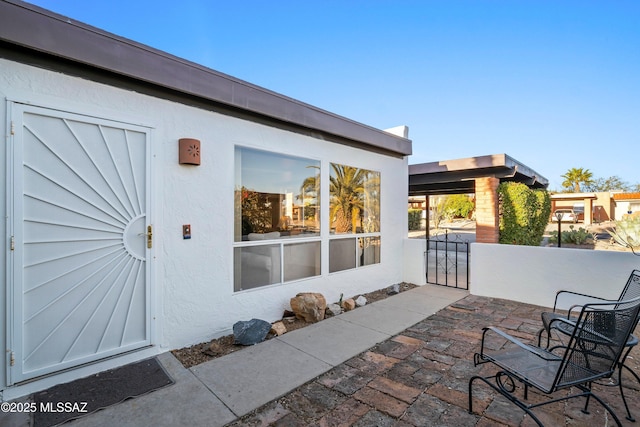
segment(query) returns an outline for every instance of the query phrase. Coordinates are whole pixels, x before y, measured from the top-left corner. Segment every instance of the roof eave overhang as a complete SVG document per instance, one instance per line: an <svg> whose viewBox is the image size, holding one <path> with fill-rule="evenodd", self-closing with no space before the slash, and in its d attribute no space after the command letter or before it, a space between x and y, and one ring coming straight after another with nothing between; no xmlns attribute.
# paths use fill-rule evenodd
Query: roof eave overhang
<svg viewBox="0 0 640 427"><path fill-rule="evenodd" d="M593 193L559 193L550 195L551 200L575 200L594 199L594 200L598 198L597 194Z"/></svg>
<svg viewBox="0 0 640 427"><path fill-rule="evenodd" d="M530 168L505 154L491 155L418 164L409 165L409 195L449 194L473 193L475 189L475 178L494 177L504 181L522 182L532 188L547 188L548 180Z"/></svg>

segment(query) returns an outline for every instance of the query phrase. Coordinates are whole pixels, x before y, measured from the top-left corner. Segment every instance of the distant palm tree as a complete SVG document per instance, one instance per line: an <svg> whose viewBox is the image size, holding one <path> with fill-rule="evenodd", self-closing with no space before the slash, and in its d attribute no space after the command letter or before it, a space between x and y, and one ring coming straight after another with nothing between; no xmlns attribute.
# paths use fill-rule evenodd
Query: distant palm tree
<svg viewBox="0 0 640 427"><path fill-rule="evenodd" d="M581 183L588 186L593 184L593 175L588 169L578 168L571 168L568 172L561 176L564 180L562 186L570 192L574 192L578 193L581 192Z"/></svg>

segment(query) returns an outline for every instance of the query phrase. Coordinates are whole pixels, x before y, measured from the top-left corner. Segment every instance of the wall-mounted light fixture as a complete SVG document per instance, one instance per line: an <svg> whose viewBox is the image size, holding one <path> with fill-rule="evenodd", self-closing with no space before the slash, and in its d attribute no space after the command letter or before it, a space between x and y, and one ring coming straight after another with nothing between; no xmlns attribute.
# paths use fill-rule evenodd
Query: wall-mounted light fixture
<svg viewBox="0 0 640 427"><path fill-rule="evenodd" d="M179 140L179 164L200 165L201 161L200 144L200 140L189 138L183 138Z"/></svg>

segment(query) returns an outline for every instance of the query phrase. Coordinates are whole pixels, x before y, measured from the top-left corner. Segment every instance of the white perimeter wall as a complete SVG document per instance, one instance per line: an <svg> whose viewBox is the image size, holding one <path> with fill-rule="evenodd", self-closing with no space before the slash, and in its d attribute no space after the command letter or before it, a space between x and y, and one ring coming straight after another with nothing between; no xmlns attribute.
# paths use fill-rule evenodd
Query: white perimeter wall
<svg viewBox="0 0 640 427"><path fill-rule="evenodd" d="M407 159L389 157L214 113L13 62L0 59L0 128L6 136L6 98L22 100L41 106L147 126L152 129L153 164L154 281L152 285L156 298L153 302L154 343L160 351L182 347L227 334L235 321L259 318L269 321L278 320L289 306L289 299L301 291L323 292L328 302L337 301L341 293L350 296L381 288L402 281L403 241L406 236L408 172ZM233 234L234 148L235 144L321 160L323 169L323 189L327 195L329 161L381 172L381 264L328 275L327 227L325 223L322 258L323 273L321 277L239 293L233 293ZM178 139L187 137L201 139L201 167L178 165ZM2 148L0 156L3 171L0 175L0 207L5 213L6 185L6 157ZM4 279L0 295L0 333L4 343L6 283ZM192 224L192 239L182 240L182 224ZM2 278L6 277L4 244L0 247ZM6 229L2 227L3 241L7 241ZM323 196L324 210L328 198Z"/></svg>
<svg viewBox="0 0 640 427"><path fill-rule="evenodd" d="M473 243L471 247L470 266L470 292L475 295L507 299L548 307L553 307L556 291L565 289L606 298L617 299L632 270L640 267L640 258L630 253L622 252L549 247L536 247L509 245Z"/></svg>
<svg viewBox="0 0 640 427"><path fill-rule="evenodd" d="M404 240L403 275L403 281L406 282L418 285L422 285L426 284L426 238L414 239L407 238Z"/></svg>

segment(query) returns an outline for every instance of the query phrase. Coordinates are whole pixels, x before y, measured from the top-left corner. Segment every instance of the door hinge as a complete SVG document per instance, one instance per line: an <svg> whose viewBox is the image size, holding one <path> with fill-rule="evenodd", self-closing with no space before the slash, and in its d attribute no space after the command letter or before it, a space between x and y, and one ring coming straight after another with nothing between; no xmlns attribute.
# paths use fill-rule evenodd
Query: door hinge
<svg viewBox="0 0 640 427"><path fill-rule="evenodd" d="M10 250L13 251L15 250L15 237L13 236L11 236L10 241Z"/></svg>
<svg viewBox="0 0 640 427"><path fill-rule="evenodd" d="M11 126L10 133L11 135L15 135L15 128L14 123L15 122L11 121Z"/></svg>

